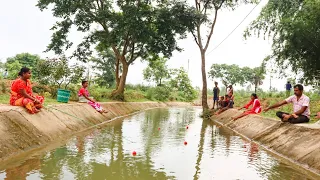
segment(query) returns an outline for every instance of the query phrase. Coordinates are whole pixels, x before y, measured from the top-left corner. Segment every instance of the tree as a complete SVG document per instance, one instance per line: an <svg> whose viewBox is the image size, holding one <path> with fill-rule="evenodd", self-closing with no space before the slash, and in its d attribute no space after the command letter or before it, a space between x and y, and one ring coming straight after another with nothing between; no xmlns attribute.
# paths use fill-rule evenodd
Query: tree
<svg viewBox="0 0 320 180"><path fill-rule="evenodd" d="M148 63L149 61L148 68L144 69L143 74L145 80L153 81L159 86L161 86L164 80L171 77L170 76L169 70L167 64L166 66L167 59L157 56L153 56L148 59Z"/></svg>
<svg viewBox="0 0 320 180"><path fill-rule="evenodd" d="M94 63L94 64L93 68L99 71L99 73L96 73L97 77L97 79L95 80L98 84L99 86L103 86L110 87L115 84L115 79L116 79L115 75L116 63L115 65L116 59L111 49L104 50L102 49L98 49L98 57L94 57L89 60Z"/></svg>
<svg viewBox="0 0 320 180"><path fill-rule="evenodd" d="M253 33L260 37L261 32L265 36L270 36L273 40L272 49L272 53L271 57L275 60L278 66L282 69L286 69L290 68L293 72L297 73L302 70L303 76L302 80L307 84L315 84L320 81L319 70L320 72L320 39L319 35L320 27L320 1L316 0L284 0L280 1L276 0L269 0L266 6L262 10L256 20L252 22L244 34L247 39Z"/></svg>
<svg viewBox="0 0 320 180"><path fill-rule="evenodd" d="M210 71L208 73L210 78L220 78L224 86L226 86L226 90L227 88L227 86L230 85L241 84L241 85L245 83L245 76L242 72L242 70L239 66L234 64L230 65L224 64L212 64ZM247 71L244 72L247 73Z"/></svg>
<svg viewBox="0 0 320 180"><path fill-rule="evenodd" d="M257 92L257 88L261 85L263 84L263 80L265 79L266 69L265 70L265 65L263 62L262 65L260 67L256 67L252 69L247 69L247 67L242 69L242 72L244 72L245 71L249 73L242 73L245 77L245 80L251 84L254 85L255 89L255 93Z"/></svg>
<svg viewBox="0 0 320 180"><path fill-rule="evenodd" d="M21 53L19 54L18 54L13 57L7 58L7 62L5 63L9 63L9 64L14 62L17 61L24 67L27 67L31 69L35 69L33 68L36 67L37 63L42 59L37 55L33 55L29 53Z"/></svg>
<svg viewBox="0 0 320 180"><path fill-rule="evenodd" d="M178 69L172 69L171 72L171 79L169 83L171 87L176 89L181 92L183 92L183 97L188 101L194 100L197 96L197 94L196 90L192 87L191 82L188 76L188 75L183 67L182 67Z"/></svg>
<svg viewBox="0 0 320 180"><path fill-rule="evenodd" d="M256 2L253 0L240 0L236 1L232 0L195 0L195 7L197 11L201 16L196 21L196 27L190 30L198 47L200 51L201 57L201 67L203 87L202 88L202 102L203 110L208 109L207 96L207 80L205 62L206 61L205 56L215 27L219 11L224 8L228 8L233 9L242 3ZM205 28L209 33L205 36L202 36ZM213 16L212 20L209 19ZM205 41L202 40L205 39Z"/></svg>
<svg viewBox="0 0 320 180"><path fill-rule="evenodd" d="M61 20L56 23L51 29L55 31L52 36L51 42L48 46L47 51L52 50L59 55L63 52L63 48L67 49L74 45L67 38L71 27L75 26L77 30L87 34L83 42L78 45L76 50L73 55L80 60L86 60L92 53L91 46L97 44L105 49L112 48L116 58L116 88L112 94L114 98L124 99L123 94L129 66L136 60L140 58L145 59L148 54L158 54L160 53L169 58L174 50L180 50L177 45L176 38L180 37L184 39L187 29L193 29L196 14L192 8L188 8L185 2L177 0L161 1L134 1L130 0L126 1L119 0L115 1L109 0L84 0L80 1L68 0L61 1L53 0L38 0L37 6L42 10L52 7L53 15ZM118 71L121 62L123 70L121 77Z"/></svg>
<svg viewBox="0 0 320 180"><path fill-rule="evenodd" d="M21 53L16 55L13 57L7 58L7 60L5 64L5 67L8 71L8 77L11 79L13 79L17 77L18 73L22 67L27 67L31 69L32 70L32 74L34 79L38 79L39 75L37 69L38 68L35 68L40 61L44 61L37 55L33 55L29 53Z"/></svg>
<svg viewBox="0 0 320 180"><path fill-rule="evenodd" d="M37 70L38 68L40 75L41 78L39 82L48 84L55 85L59 88L62 88L62 85L64 85L64 88L67 89L68 85L72 83L74 84L79 83L83 75L84 69L84 67L77 64L70 66L69 63L68 59L64 56L61 57L56 59L48 59L38 64Z"/></svg>

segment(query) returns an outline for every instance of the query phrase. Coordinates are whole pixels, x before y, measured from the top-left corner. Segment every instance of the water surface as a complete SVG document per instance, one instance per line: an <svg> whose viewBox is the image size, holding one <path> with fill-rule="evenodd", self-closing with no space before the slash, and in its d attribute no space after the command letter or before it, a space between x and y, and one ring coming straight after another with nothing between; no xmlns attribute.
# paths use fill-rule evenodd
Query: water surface
<svg viewBox="0 0 320 180"><path fill-rule="evenodd" d="M146 180L155 179L164 180L168 179L191 180L201 179L206 180L216 179L220 180L250 179L248 180L271 179L277 180L284 179L294 179L301 180L319 178L275 157L265 151L255 144L246 141L231 131L212 122L200 118L201 109L195 108L172 108L168 109L155 109L146 111L121 120L116 120L100 129L96 129L73 137L65 144L47 151L38 152L22 158L15 162L5 165L0 172L0 179L12 180L27 179L68 179L87 179L98 180L102 179L121 180ZM133 156L132 151L136 151L137 155ZM187 145L183 144L186 140Z"/></svg>

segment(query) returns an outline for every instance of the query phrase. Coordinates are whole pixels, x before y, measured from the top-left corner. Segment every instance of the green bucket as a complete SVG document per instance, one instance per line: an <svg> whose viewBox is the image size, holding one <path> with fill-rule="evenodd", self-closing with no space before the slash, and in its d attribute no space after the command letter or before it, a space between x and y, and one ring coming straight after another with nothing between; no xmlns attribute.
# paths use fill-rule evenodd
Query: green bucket
<svg viewBox="0 0 320 180"><path fill-rule="evenodd" d="M70 96L70 91L68 90L58 89L57 97L57 101L59 102L68 103Z"/></svg>

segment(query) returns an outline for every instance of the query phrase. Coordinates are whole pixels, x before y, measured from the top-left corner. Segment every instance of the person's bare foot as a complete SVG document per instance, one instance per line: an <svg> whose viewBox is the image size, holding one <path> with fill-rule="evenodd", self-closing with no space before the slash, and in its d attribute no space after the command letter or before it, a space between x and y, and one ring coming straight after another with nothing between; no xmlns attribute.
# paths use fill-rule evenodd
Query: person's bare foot
<svg viewBox="0 0 320 180"><path fill-rule="evenodd" d="M98 112L102 113L100 114L107 113L109 112L105 110L104 110Z"/></svg>

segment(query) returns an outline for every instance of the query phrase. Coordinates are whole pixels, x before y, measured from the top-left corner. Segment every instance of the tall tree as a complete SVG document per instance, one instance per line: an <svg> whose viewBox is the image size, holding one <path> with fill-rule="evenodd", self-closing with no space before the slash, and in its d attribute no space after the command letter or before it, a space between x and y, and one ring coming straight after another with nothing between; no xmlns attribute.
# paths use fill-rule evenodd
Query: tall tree
<svg viewBox="0 0 320 180"><path fill-rule="evenodd" d="M115 1L111 0L83 0L79 1L71 0L38 0L37 6L42 10L52 7L53 15L61 20L56 23L51 30L55 30L47 50L52 50L59 54L62 53L63 48L70 48L73 43L66 39L71 27L75 26L77 30L88 34L78 46L74 54L78 59L85 60L90 56L92 52L90 47L97 44L106 48L112 48L117 61L121 63L123 69L121 79L119 72L115 72L117 81L116 88L112 95L122 100L129 66L138 58L145 59L149 53L156 54L162 53L167 57L171 57L173 50L180 50L177 45L176 40L178 34L183 38L187 29L193 29L194 19L197 15L192 8L188 8L185 2L177 0L161 1L140 1L126 0L128 1L119 0Z"/></svg>
<svg viewBox="0 0 320 180"><path fill-rule="evenodd" d="M207 82L206 69L205 65L206 59L205 55L209 46L212 35L217 21L218 14L223 8L232 9L236 8L239 5L243 3L248 3L255 2L255 0L195 0L195 7L197 11L201 16L203 18L197 18L196 25L195 29L191 29L191 32L198 47L200 51L201 57L201 67L203 87L202 88L202 102L203 110L208 109L207 96ZM203 32L208 32L206 35L203 35Z"/></svg>
<svg viewBox="0 0 320 180"><path fill-rule="evenodd" d="M292 69L292 71L296 73L302 70L303 74L303 81L308 84L315 84L320 81L319 71L320 73L320 38L319 34L320 28L320 0L269 0L265 7L264 7L256 20L252 22L243 36L248 37L254 33L259 37L261 33L265 36L271 37L273 41L271 58L275 59L278 65L282 69Z"/></svg>
<svg viewBox="0 0 320 180"><path fill-rule="evenodd" d="M230 85L241 84L241 85L245 83L245 76L242 72L242 70L239 66L234 64L230 65L224 64L213 64L211 67L210 71L208 73L210 78L220 78L224 86L226 86L226 88L227 90L227 86Z"/></svg>
<svg viewBox="0 0 320 180"><path fill-rule="evenodd" d="M163 84L163 80L170 78L170 75L168 66L166 65L167 59L163 57L160 57L156 55L151 57L148 60L148 67L144 69L143 74L145 80L150 80L154 81L157 85L157 86L161 86Z"/></svg>

